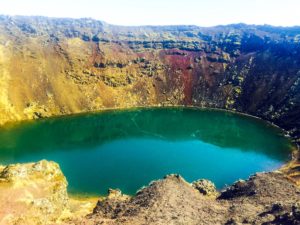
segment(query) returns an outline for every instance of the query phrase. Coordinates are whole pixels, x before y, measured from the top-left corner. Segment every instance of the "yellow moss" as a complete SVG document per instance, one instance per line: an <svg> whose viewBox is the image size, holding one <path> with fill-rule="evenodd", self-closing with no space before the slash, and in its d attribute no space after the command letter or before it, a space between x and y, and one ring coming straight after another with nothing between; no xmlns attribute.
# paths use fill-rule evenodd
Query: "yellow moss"
<svg viewBox="0 0 300 225"><path fill-rule="evenodd" d="M78 46L82 44L84 42L79 38L70 38L72 39L68 39L67 42L68 44L73 46L76 45Z"/></svg>
<svg viewBox="0 0 300 225"><path fill-rule="evenodd" d="M9 52L5 51L5 46L1 45L0 46L0 96L0 124L7 121L8 120L12 119L12 117L17 116L15 112L14 106L12 104L9 99L9 86L10 76L9 72L6 67L7 66L8 58L8 53Z"/></svg>
<svg viewBox="0 0 300 225"><path fill-rule="evenodd" d="M241 84L244 80L244 77L239 76L238 79Z"/></svg>
<svg viewBox="0 0 300 225"><path fill-rule="evenodd" d="M242 92L240 87L235 87L234 91L238 94L240 94Z"/></svg>

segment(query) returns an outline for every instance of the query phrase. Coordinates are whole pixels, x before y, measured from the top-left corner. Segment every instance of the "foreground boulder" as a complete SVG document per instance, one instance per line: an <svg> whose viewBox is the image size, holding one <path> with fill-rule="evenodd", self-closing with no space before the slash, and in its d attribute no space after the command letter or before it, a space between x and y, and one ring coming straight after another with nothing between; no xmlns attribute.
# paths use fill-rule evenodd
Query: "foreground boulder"
<svg viewBox="0 0 300 225"><path fill-rule="evenodd" d="M62 217L68 213L69 205L69 199L67 193L67 182L57 163L44 161L37 162L39 163L19 164L10 165L1 169L0 170L0 224L45 224L57 222Z"/></svg>

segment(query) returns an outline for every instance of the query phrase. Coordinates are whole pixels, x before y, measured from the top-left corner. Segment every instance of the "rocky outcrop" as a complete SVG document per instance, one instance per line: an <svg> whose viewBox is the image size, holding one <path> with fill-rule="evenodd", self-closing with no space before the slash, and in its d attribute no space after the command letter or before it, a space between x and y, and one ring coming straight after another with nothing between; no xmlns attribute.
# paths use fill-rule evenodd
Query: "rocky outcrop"
<svg viewBox="0 0 300 225"><path fill-rule="evenodd" d="M202 194L208 196L214 196L214 197L218 195L218 193L215 186L211 181L203 179L199 179L201 180L194 181L192 184L192 186L196 189Z"/></svg>
<svg viewBox="0 0 300 225"><path fill-rule="evenodd" d="M68 212L69 208L69 199L67 193L67 182L58 165L53 162L41 161L37 163L8 165L0 171L0 224L36 224L40 223L44 224L48 222L55 222L62 216Z"/></svg>
<svg viewBox="0 0 300 225"><path fill-rule="evenodd" d="M213 183L206 180L198 180L191 184L187 182L179 175L168 175L164 179L151 182L149 186L143 188L137 192L135 196L123 195L120 190L109 189L107 197L99 199L97 203L90 199L81 201L69 197L66 190L67 182L58 165L53 162L41 161L36 163L10 165L0 168L0 224L92 224L203 224L300 224L299 211L300 189L288 178L282 172L261 173L254 175L245 181L239 181L220 192L216 191Z"/></svg>
<svg viewBox="0 0 300 225"><path fill-rule="evenodd" d="M300 224L299 209L299 205L300 195L299 188L283 175L279 172L273 172L267 173L256 174L246 181L240 181L224 190L218 198L206 196L202 194L190 184L178 175L170 175L161 180L153 182L148 186L139 191L136 195L130 198L108 198L99 201L93 213L81 220L78 224L185 224L204 224L208 225L221 224ZM201 183L208 183L201 180Z"/></svg>
<svg viewBox="0 0 300 225"><path fill-rule="evenodd" d="M21 224L25 225L40 224L64 224L71 219L83 216L92 211L93 204L93 200L85 201L84 200L70 199L67 193L67 182L65 177L60 169L59 165L56 163L43 160L37 163L19 164L15 164L0 168L0 225Z"/></svg>

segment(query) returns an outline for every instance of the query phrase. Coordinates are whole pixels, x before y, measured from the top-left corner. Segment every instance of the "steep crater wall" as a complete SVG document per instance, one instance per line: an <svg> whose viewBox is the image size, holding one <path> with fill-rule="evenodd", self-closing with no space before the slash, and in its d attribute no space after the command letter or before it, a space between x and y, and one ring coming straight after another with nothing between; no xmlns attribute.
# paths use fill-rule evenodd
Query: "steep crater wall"
<svg viewBox="0 0 300 225"><path fill-rule="evenodd" d="M242 24L204 28L195 26L135 27L127 27L115 26L91 19L55 19L40 17L18 17L0 16L0 123L75 113L112 108L124 108L140 106L179 105L189 105L227 109L241 112L256 116L272 122L289 132L296 142L300 143L300 27L284 28L279 27L246 25Z"/></svg>

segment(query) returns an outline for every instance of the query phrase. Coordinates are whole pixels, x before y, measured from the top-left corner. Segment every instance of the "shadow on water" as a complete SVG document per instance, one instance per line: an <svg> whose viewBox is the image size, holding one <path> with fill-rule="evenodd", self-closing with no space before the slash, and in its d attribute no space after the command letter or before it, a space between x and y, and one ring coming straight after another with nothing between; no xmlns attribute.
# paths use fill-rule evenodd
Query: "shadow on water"
<svg viewBox="0 0 300 225"><path fill-rule="evenodd" d="M163 149L167 149L167 157L173 154L169 149L183 148L187 154L193 154L192 149L211 148L218 148L220 152L229 149L251 154L262 155L268 159L276 161L276 165L288 159L289 152L291 145L290 141L283 136L280 130L260 120L228 112L213 110L206 110L175 108L164 108L162 109L141 109L125 111L110 111L99 113L47 119L34 122L28 122L0 129L0 163L4 164L37 160L45 158L59 162L67 177L71 187L74 191L97 192L97 190L89 190L88 185L94 185L99 186L99 184L91 184L90 180L95 174L87 176L85 170L73 177L70 170L74 170L74 163L81 159L89 162L84 163L80 162L83 170L88 169L103 170L110 169L111 164L123 168L120 164L126 160L137 165L138 157L146 157L142 163L153 162L166 155L160 155ZM167 170L165 162L156 162L148 165L152 172L145 170L148 175L142 174L145 178L140 180L134 185L123 187L128 193L132 193L139 187L154 178L161 176L163 172L182 172L179 170ZM126 183L127 176L119 178L119 182L112 182L112 186L117 185L122 185L121 181ZM82 188L83 184L77 185L78 176L82 176L86 186ZM185 168L189 165L197 165L198 162L191 163L186 160L186 164L182 164ZM100 163L90 157L95 157L101 161L101 168L95 165ZM143 155L134 148L141 148L145 151ZM107 177L102 177L102 184L109 181ZM136 167L128 168L134 175ZM115 171L112 177L117 178L119 171ZM224 182L217 182L217 186L223 186ZM93 167L83 167L90 162ZM159 163L164 164L164 169L158 166ZM172 164L170 168L180 167L177 162L176 167ZM150 174L157 169L157 175ZM196 177L200 174L195 174L191 179ZM223 155L213 157L228 157ZM148 149L149 145L153 145L151 149ZM181 151L178 155L185 153ZM207 175L210 179L213 176ZM101 189L101 193L106 192ZM74 159L71 164L72 156ZM126 154L130 159L126 158Z"/></svg>
<svg viewBox="0 0 300 225"><path fill-rule="evenodd" d="M15 156L37 151L73 150L82 148L89 149L114 140L133 138L152 138L172 141L189 140L198 140L225 148L236 148L246 151L259 151L272 157L281 159L287 155L284 149L286 149L290 143L282 134L279 129L273 127L257 119L227 112L211 110L181 109L140 109L132 111L115 111L93 114L47 119L35 122L24 123L10 128L4 128L0 129L0 161L4 153L6 155L10 153Z"/></svg>

